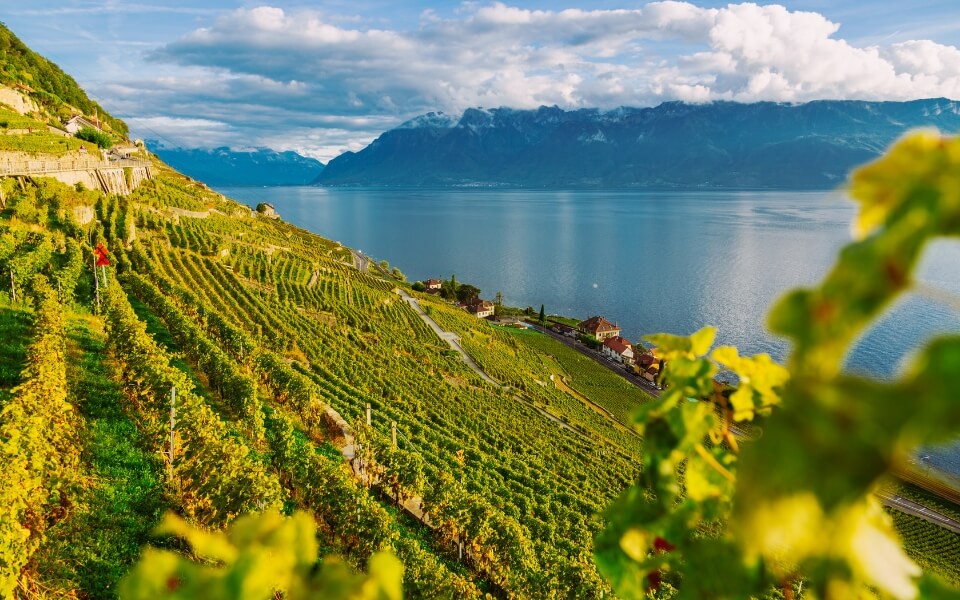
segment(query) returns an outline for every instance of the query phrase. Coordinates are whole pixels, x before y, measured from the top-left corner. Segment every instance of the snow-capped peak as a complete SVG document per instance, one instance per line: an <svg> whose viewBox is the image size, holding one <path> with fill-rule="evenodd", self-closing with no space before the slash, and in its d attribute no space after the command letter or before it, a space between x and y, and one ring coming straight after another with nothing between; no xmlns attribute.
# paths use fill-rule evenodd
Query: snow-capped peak
<svg viewBox="0 0 960 600"><path fill-rule="evenodd" d="M437 128L449 128L454 126L459 118L443 113L441 110L437 112L430 112L413 118L396 127L395 129Z"/></svg>

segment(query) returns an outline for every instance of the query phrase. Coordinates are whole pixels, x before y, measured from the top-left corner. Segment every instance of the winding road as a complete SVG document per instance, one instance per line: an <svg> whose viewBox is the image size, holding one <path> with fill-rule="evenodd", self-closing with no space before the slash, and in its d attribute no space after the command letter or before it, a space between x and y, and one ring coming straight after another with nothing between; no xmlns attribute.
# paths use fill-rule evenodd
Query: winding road
<svg viewBox="0 0 960 600"><path fill-rule="evenodd" d="M453 350L459 353L463 361L483 379L488 382L499 387L500 384L484 372L476 362L468 354L459 343L459 336L452 332L448 332L442 329L423 309L420 305L417 299L411 296L404 290L396 287L395 292L408 302L408 303L421 318L439 337L447 342Z"/></svg>
<svg viewBox="0 0 960 600"><path fill-rule="evenodd" d="M353 259L353 266L359 271L364 272L368 272L369 268L369 258L364 255L360 252L350 249Z"/></svg>

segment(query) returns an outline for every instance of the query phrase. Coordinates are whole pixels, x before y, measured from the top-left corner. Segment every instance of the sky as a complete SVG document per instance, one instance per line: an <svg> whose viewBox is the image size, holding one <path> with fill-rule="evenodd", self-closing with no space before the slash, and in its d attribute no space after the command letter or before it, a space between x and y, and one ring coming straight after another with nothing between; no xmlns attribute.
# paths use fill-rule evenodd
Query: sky
<svg viewBox="0 0 960 600"><path fill-rule="evenodd" d="M359 150L384 131L431 110L456 115L470 107L534 108L553 104L565 109L652 106L668 100L707 102L715 100L800 102L821 99L904 100L933 97L960 99L960 0L800 0L769 4L719 2L533 1L494 2L365 0L298 1L276 0L0 0L0 19L29 46L69 72L106 109L129 123L133 135L180 147L269 148L294 151L326 161L347 150Z"/></svg>

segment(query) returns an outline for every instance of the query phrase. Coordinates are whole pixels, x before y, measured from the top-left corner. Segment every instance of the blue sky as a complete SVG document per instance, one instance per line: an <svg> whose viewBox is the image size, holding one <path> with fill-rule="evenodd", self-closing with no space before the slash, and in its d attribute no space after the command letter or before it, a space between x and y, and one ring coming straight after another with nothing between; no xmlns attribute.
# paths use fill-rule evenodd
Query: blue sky
<svg viewBox="0 0 960 600"><path fill-rule="evenodd" d="M292 149L326 161L345 150L361 148L384 130L431 109L456 114L469 106L529 108L556 104L564 108L646 106L669 100L804 101L827 98L894 100L939 96L960 99L960 3L956 0L875 1L801 0L771 4L731 4L727 2L500 2L341 0L323 2L176 0L0 0L0 18L26 43L64 68L112 113L127 120L134 134L181 146Z"/></svg>

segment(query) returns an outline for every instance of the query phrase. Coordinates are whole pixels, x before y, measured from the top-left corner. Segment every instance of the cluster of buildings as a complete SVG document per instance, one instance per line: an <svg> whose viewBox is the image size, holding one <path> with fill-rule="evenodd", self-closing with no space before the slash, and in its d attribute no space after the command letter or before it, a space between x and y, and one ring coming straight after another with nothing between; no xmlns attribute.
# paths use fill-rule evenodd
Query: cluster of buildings
<svg viewBox="0 0 960 600"><path fill-rule="evenodd" d="M573 338L583 335L595 338L600 344L599 350L602 355L621 364L649 382L655 383L659 375L660 359L656 358L651 350L643 351L621 335L621 330L618 325L610 322L602 316L594 316L578 323L576 328L552 320L552 328L554 332ZM473 298L458 305L479 318L492 318L495 313L495 306L493 302L479 298ZM426 293L439 294L442 286L441 279L428 279L423 282Z"/></svg>
<svg viewBox="0 0 960 600"><path fill-rule="evenodd" d="M592 336L600 343L600 353L606 357L622 364L627 368L631 369L638 375L651 383L655 382L659 374L660 360L656 358L651 350L641 352L627 339L621 336L621 330L617 325L608 321L602 316L595 316L582 321L574 328L555 321L552 328L556 332L569 337L576 338L578 334Z"/></svg>
<svg viewBox="0 0 960 600"><path fill-rule="evenodd" d="M462 308L479 318L486 318L493 317L495 313L495 306L493 302L476 297L457 304ZM431 294L439 294L442 287L442 280L438 279L428 279L423 282L425 292Z"/></svg>

